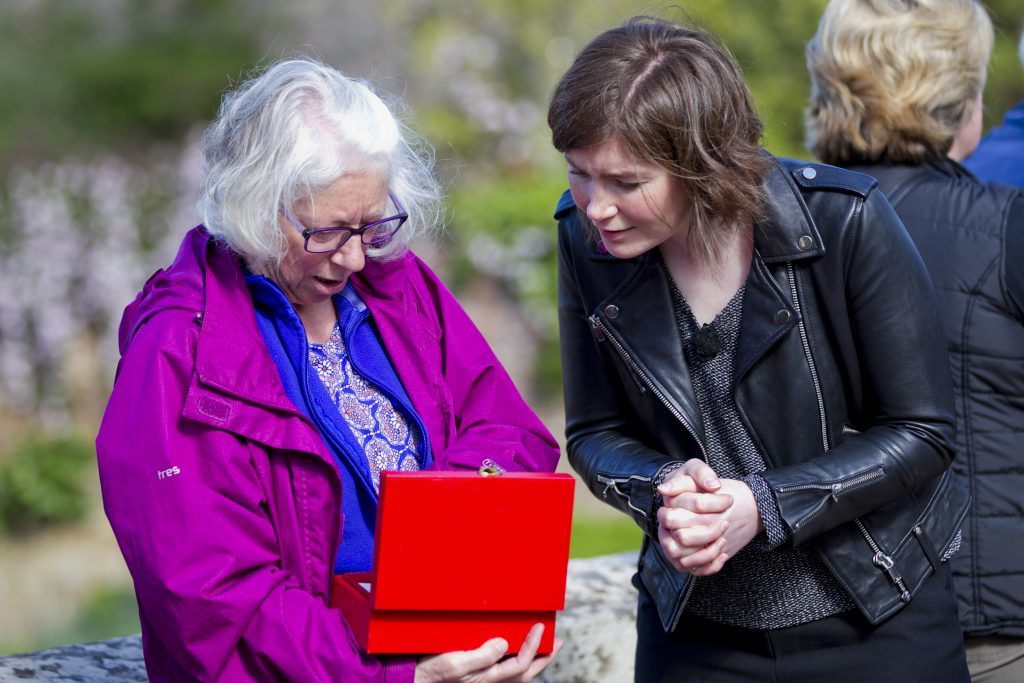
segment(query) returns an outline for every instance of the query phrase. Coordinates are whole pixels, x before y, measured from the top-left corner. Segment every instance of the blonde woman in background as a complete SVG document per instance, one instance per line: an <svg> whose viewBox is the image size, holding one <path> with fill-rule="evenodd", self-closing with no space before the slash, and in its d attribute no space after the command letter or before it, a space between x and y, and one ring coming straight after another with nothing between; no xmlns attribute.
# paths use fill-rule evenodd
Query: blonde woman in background
<svg viewBox="0 0 1024 683"><path fill-rule="evenodd" d="M982 122L982 93L993 40L993 26L982 5L971 0L832 0L806 53L814 88L808 115L808 146L825 162L849 167L876 177L919 249L935 285L948 344L957 403L958 434L955 467L973 493L973 505L963 527L963 544L952 562L969 665L974 681L1024 681L1024 428L1024 195L1013 187L980 181L960 164L978 145Z"/></svg>

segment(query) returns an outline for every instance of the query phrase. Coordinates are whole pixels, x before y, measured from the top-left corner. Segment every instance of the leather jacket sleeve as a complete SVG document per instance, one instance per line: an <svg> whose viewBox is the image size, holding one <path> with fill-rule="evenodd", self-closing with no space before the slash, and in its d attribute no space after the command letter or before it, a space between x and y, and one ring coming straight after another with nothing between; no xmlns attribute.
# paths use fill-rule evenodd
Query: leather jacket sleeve
<svg viewBox="0 0 1024 683"><path fill-rule="evenodd" d="M955 416L945 334L940 325L930 279L917 251L889 203L879 191L872 191L863 202L856 202L837 247L841 256L844 296L850 339L837 342L852 345L857 375L852 383L861 394L847 419L854 422L848 436L833 437L838 445L798 464L770 468L761 474L775 492L782 517L792 532L792 541L796 545L896 500L921 491L946 471L954 458ZM811 339L811 349L828 341ZM833 294L827 300L833 307Z"/></svg>
<svg viewBox="0 0 1024 683"><path fill-rule="evenodd" d="M593 335L579 285L573 260L579 255L573 253L571 231L581 229L573 215L559 222L559 267L558 306L563 382L565 388L567 452L570 463L596 497L630 516L651 537L657 536L656 502L652 483L661 469L674 460L630 435L626 414L619 406L625 392L618 379L609 374Z"/></svg>

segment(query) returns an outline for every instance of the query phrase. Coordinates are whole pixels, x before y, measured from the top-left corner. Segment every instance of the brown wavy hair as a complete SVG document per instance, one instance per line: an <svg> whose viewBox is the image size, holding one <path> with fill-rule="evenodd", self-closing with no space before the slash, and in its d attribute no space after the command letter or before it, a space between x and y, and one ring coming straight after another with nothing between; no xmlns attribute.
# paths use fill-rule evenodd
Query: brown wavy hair
<svg viewBox="0 0 1024 683"><path fill-rule="evenodd" d="M813 85L810 105L806 113L807 147L824 162L839 165L880 162L916 164L946 155L962 122L970 115L977 98L984 88L987 64L992 50L993 27L984 7L974 0L832 0L822 16L817 33L807 46L807 62Z"/></svg>
<svg viewBox="0 0 1024 683"><path fill-rule="evenodd" d="M714 264L727 237L761 215L763 200L762 182L773 162L758 145L763 130L750 93L732 56L709 33L649 17L634 17L619 27L602 33L583 49L556 86L547 114L554 146L559 152L588 148L617 136L631 153L645 162L657 164L679 179L692 200L693 217L688 237L690 250Z"/></svg>

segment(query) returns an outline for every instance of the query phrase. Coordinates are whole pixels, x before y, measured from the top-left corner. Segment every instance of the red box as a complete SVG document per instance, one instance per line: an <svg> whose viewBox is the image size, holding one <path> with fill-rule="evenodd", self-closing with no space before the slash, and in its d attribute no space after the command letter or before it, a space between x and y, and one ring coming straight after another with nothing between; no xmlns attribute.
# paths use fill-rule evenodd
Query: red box
<svg viewBox="0 0 1024 683"><path fill-rule="evenodd" d="M427 654L478 648L487 639L501 636L509 642L510 652L517 652L533 623L546 625L539 652L552 651L556 611L564 607L574 481L569 474L533 473L506 473L496 476L481 476L473 472L382 472L372 573L334 576L331 605L342 610L362 649L373 654Z"/></svg>

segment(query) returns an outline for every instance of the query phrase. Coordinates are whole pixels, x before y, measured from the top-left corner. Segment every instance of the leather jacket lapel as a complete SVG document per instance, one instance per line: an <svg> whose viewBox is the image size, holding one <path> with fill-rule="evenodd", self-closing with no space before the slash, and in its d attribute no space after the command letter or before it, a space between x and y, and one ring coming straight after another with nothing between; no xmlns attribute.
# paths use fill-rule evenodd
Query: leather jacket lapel
<svg viewBox="0 0 1024 683"><path fill-rule="evenodd" d="M799 316L790 299L772 275L759 253L755 251L746 285L735 363L735 380L738 385L747 372L773 345L790 331L799 322ZM786 276L785 271L779 275Z"/></svg>
<svg viewBox="0 0 1024 683"><path fill-rule="evenodd" d="M690 378L674 313L666 275L660 266L656 255L648 253L638 259L637 266L618 288L599 305L593 314L622 347L623 361L629 366L631 361L638 367L629 369L643 376L634 378L640 383L651 382L669 410L678 412L689 424L699 439L703 442L704 434L700 410Z"/></svg>

